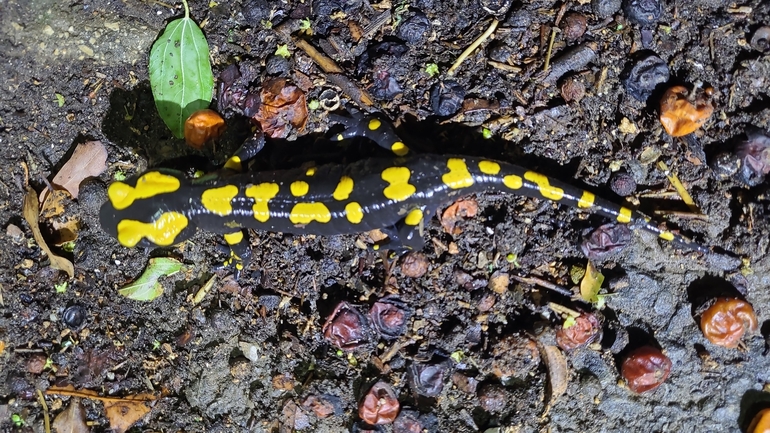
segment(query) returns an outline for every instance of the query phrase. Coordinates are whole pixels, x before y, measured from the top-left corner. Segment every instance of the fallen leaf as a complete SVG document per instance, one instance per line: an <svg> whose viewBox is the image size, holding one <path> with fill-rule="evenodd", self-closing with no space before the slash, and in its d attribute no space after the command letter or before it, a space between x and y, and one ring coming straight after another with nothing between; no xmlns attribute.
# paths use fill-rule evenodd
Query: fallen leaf
<svg viewBox="0 0 770 433"><path fill-rule="evenodd" d="M64 270L70 278L74 278L74 266L70 261L63 257L53 254L44 239L40 231L38 223L39 209L38 200L38 196L32 187L27 187L27 193L24 198L23 211L24 218L32 230L35 240L43 251L46 253L50 261L50 266L55 269Z"/></svg>
<svg viewBox="0 0 770 433"><path fill-rule="evenodd" d="M580 292L581 298L587 302L596 303L599 299L598 295L604 280L604 276L598 271L590 261L588 261L585 274L580 284Z"/></svg>
<svg viewBox="0 0 770 433"><path fill-rule="evenodd" d="M299 130L303 129L307 120L307 107L305 95L299 88L284 78L276 78L264 82L260 93L260 102L258 110L252 119L260 125L263 132L273 138L284 138L288 136L291 126Z"/></svg>
<svg viewBox="0 0 770 433"><path fill-rule="evenodd" d="M129 429L133 424L147 414L152 409L146 405L146 402L156 401L158 397L149 393L143 393L122 397L106 397L100 396L97 392L85 389L77 389L71 385L60 387L54 385L45 391L46 395L60 395L92 399L100 401L104 404L106 415L110 423L110 428L116 433L123 433Z"/></svg>
<svg viewBox="0 0 770 433"><path fill-rule="evenodd" d="M478 202L474 199L460 199L455 202L444 210L441 217L441 224L445 232L449 234L456 235L460 234L463 230L456 225L463 219L475 217L478 212Z"/></svg>
<svg viewBox="0 0 770 433"><path fill-rule="evenodd" d="M71 196L67 191L61 190L56 190L52 192L45 188L41 193L39 202L42 203L40 213L40 217L45 220L47 220L62 215L65 209L65 203L71 201Z"/></svg>
<svg viewBox="0 0 770 433"><path fill-rule="evenodd" d="M538 342L542 358L546 366L548 373L548 401L543 416L544 417L549 413L550 409L562 395L566 392L569 381L569 371L566 358L557 346L542 344Z"/></svg>
<svg viewBox="0 0 770 433"><path fill-rule="evenodd" d="M80 222L76 217L71 217L62 222L55 220L52 221L52 226L54 230L55 239L54 244L57 246L61 246L62 244L76 240L80 229Z"/></svg>
<svg viewBox="0 0 770 433"><path fill-rule="evenodd" d="M172 258L160 257L150 259L147 267L140 277L136 280L120 289L118 293L123 296L133 300L146 301L151 301L160 296L163 292L163 287L158 281L160 277L172 275L182 269L182 263Z"/></svg>
<svg viewBox="0 0 770 433"><path fill-rule="evenodd" d="M101 141L90 141L78 145L70 158L62 167L53 179L52 184L59 186L69 192L75 200L78 196L80 183L86 178L99 176L106 168L107 152Z"/></svg>
<svg viewBox="0 0 770 433"><path fill-rule="evenodd" d="M90 430L86 423L86 415L85 410L79 398L74 398L66 409L58 414L55 418L53 424L54 430L58 433L88 433Z"/></svg>

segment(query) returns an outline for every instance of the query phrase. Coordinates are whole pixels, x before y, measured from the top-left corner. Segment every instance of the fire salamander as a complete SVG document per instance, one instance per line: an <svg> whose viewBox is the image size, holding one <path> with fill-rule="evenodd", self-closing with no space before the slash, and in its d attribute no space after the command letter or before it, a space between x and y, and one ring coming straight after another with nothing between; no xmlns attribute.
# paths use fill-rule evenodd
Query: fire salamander
<svg viewBox="0 0 770 433"><path fill-rule="evenodd" d="M423 224L440 206L461 196L482 191L498 191L545 199L607 217L620 223L632 224L678 246L705 253L708 249L681 236L653 225L645 215L596 196L591 192L571 186L530 170L504 162L483 158L424 154L412 156L407 146L399 140L389 123L358 115L353 118L336 116L346 129L333 139L340 140L356 136L364 136L396 154L393 158L367 159L347 165L323 165L307 169L265 172L242 172L245 162L255 156L265 142L261 137L247 141L219 172L192 180L179 171L152 169L124 182L113 182L108 189L108 201L101 207L100 218L103 229L126 247L170 246L190 238L198 228L223 234L232 254L225 263L239 271L251 255L246 238L246 229L325 235L347 234L382 228L390 237L383 246L389 248L418 249L423 246Z"/></svg>

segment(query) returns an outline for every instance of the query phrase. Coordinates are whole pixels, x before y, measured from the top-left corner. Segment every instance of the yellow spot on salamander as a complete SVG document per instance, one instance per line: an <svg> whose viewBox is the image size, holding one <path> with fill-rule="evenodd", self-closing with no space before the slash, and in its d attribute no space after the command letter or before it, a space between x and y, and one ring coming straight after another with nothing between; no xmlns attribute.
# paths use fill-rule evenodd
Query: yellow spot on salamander
<svg viewBox="0 0 770 433"><path fill-rule="evenodd" d="M224 165L224 168L233 170L238 171L242 171L242 162L240 157L236 155L234 155L228 159Z"/></svg>
<svg viewBox="0 0 770 433"><path fill-rule="evenodd" d="M500 172L501 168L499 163L492 161L488 161L484 160L479 162L478 165L480 171L485 174L492 175L496 175Z"/></svg>
<svg viewBox="0 0 770 433"><path fill-rule="evenodd" d="M209 189L203 192L201 196L202 205L209 211L220 216L225 216L231 214L233 209L232 208L231 202L238 193L238 187L234 185L227 185L222 187Z"/></svg>
<svg viewBox="0 0 770 433"><path fill-rule="evenodd" d="M237 231L232 233L226 234L223 236L228 245L234 245L239 243L243 240L244 236L243 232L241 231ZM232 255L236 255L233 252Z"/></svg>
<svg viewBox="0 0 770 433"><path fill-rule="evenodd" d="M408 183L411 173L408 167L391 167L383 170L381 178L390 184L382 191L386 198L396 201L404 201L416 192L416 187Z"/></svg>
<svg viewBox="0 0 770 433"><path fill-rule="evenodd" d="M121 220L117 226L117 238L120 244L126 247L134 247L144 238L155 245L162 246L168 246L174 244L174 240L188 225L188 220L186 216L177 212L165 212L153 222L147 223L135 220Z"/></svg>
<svg viewBox="0 0 770 433"><path fill-rule="evenodd" d="M316 171L316 167L309 167L306 172L306 176L311 177L315 175Z"/></svg>
<svg viewBox="0 0 770 433"><path fill-rule="evenodd" d="M302 181L294 181L290 186L290 190L292 195L296 197L301 197L307 194L309 190L309 183Z"/></svg>
<svg viewBox="0 0 770 433"><path fill-rule="evenodd" d="M423 218L423 211L418 208L410 211L406 216L404 220L404 223L411 226L415 226L419 225Z"/></svg>
<svg viewBox="0 0 770 433"><path fill-rule="evenodd" d="M447 168L450 170L441 177L444 184L453 189L465 188L473 185L474 180L468 169L464 160L459 158L449 158L447 161Z"/></svg>
<svg viewBox="0 0 770 433"><path fill-rule="evenodd" d="M270 217L268 202L278 194L279 190L279 184L267 182L257 185L253 185L246 188L245 193L246 196L254 199L253 212L253 217L260 222L266 222Z"/></svg>
<svg viewBox="0 0 770 433"><path fill-rule="evenodd" d="M360 204L356 202L351 202L346 205L345 209L346 213L346 217L348 221L354 224L357 224L361 222L363 218L363 210Z"/></svg>
<svg viewBox="0 0 770 433"><path fill-rule="evenodd" d="M289 220L294 224L304 225L314 221L321 223L328 223L331 219L331 213L324 203L316 202L301 202L296 204L295 204L290 213Z"/></svg>
<svg viewBox="0 0 770 433"><path fill-rule="evenodd" d="M381 126L382 124L380 120L376 119L371 119L368 124L368 126L369 130L374 131L378 130Z"/></svg>
<svg viewBox="0 0 770 433"><path fill-rule="evenodd" d="M592 207L595 202L595 195L592 193L584 190L577 204L578 208L586 209Z"/></svg>
<svg viewBox="0 0 770 433"><path fill-rule="evenodd" d="M347 176L342 176L338 184L333 193L333 198L338 201L347 200L353 190L354 184L353 179Z"/></svg>
<svg viewBox="0 0 770 433"><path fill-rule="evenodd" d="M521 177L517 175L508 175L503 178L503 184L507 187L514 190L520 189L523 185L523 181Z"/></svg>
<svg viewBox="0 0 770 433"><path fill-rule="evenodd" d="M524 178L536 184L541 195L546 198L551 200L558 201L563 198L564 192L561 188L551 186L547 177L541 174L532 171L528 171L524 174Z"/></svg>
<svg viewBox="0 0 770 433"><path fill-rule="evenodd" d="M113 207L117 210L125 209L132 205L135 200L149 198L162 194L173 192L179 189L181 183L176 177L155 171L150 171L138 178L134 187L122 182L116 182L110 185L108 189L108 196Z"/></svg>
<svg viewBox="0 0 770 433"><path fill-rule="evenodd" d="M674 234L668 231L664 231L659 234L659 237L667 241L673 241L675 238Z"/></svg>
<svg viewBox="0 0 770 433"><path fill-rule="evenodd" d="M625 207L621 207L618 212L617 221L621 223L630 223L632 218L632 211L629 209Z"/></svg>
<svg viewBox="0 0 770 433"><path fill-rule="evenodd" d="M409 153L409 148L402 142L400 141L395 141L391 146L391 151L398 156L404 156Z"/></svg>

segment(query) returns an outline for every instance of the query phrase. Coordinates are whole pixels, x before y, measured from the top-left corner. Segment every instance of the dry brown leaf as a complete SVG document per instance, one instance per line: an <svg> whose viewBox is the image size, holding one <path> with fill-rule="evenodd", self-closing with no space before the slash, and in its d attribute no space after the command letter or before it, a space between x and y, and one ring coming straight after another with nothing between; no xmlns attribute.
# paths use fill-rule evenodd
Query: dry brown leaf
<svg viewBox="0 0 770 433"><path fill-rule="evenodd" d="M147 414L152 409L144 403L158 399L154 394L144 393L123 397L104 397L93 391L85 389L76 389L71 384L63 387L54 386L45 391L47 395L64 395L99 400L104 404L106 415L109 420L111 429L118 433L122 433L126 431L137 421Z"/></svg>
<svg viewBox="0 0 770 433"><path fill-rule="evenodd" d="M80 184L85 178L99 176L106 168L107 152L101 141L90 141L78 145L75 149L70 159L63 165L61 169L52 180L53 184L67 190L75 200L78 196Z"/></svg>
<svg viewBox="0 0 770 433"><path fill-rule="evenodd" d="M566 392L569 381L569 372L566 358L557 346L543 344L538 341L542 359L544 360L548 373L549 396L546 408L543 417L549 413L550 409L562 395Z"/></svg>
<svg viewBox="0 0 770 433"><path fill-rule="evenodd" d="M66 272L70 278L74 278L74 266L70 261L63 257L53 254L47 245L40 231L38 223L39 208L38 203L38 197L35 191L31 187L27 187L27 193L24 198L23 211L24 218L32 230L35 240L43 251L47 254L52 268L62 270Z"/></svg>
<svg viewBox="0 0 770 433"><path fill-rule="evenodd" d="M440 221L443 228L446 233L454 235L459 235L462 231L462 229L456 225L462 220L468 218L472 218L476 216L478 212L478 204L475 199L469 198L471 199L462 199L458 200L444 210L441 216Z"/></svg>
<svg viewBox="0 0 770 433"><path fill-rule="evenodd" d="M42 219L47 220L63 214L65 209L65 202L71 201L71 196L67 191L61 190L56 190L52 192L47 189L40 193L40 202L42 202L40 213Z"/></svg>
<svg viewBox="0 0 770 433"><path fill-rule="evenodd" d="M85 410L79 398L75 398L70 403L68 408L58 414L55 418L53 424L54 431L58 433L86 433L91 432L86 423Z"/></svg>
<svg viewBox="0 0 770 433"><path fill-rule="evenodd" d="M52 226L55 232L55 239L54 243L56 246L60 246L65 243L76 240L80 229L80 222L76 217L71 217L62 222L55 220L52 221Z"/></svg>

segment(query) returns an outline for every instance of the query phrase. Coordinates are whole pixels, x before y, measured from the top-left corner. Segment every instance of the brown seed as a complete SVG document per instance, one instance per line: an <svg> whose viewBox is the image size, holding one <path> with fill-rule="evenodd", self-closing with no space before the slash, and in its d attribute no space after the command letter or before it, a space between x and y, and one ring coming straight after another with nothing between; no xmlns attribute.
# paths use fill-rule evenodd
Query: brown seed
<svg viewBox="0 0 770 433"><path fill-rule="evenodd" d="M411 278L417 278L421 277L427 273L429 265L429 262L425 254L418 252L411 252L406 254L401 261L401 270L404 275Z"/></svg>
<svg viewBox="0 0 770 433"><path fill-rule="evenodd" d="M700 323L703 334L713 344L729 348L736 348L744 334L748 331L753 332L757 330L758 326L758 322L751 304L740 299L728 298L720 298L702 314Z"/></svg>
<svg viewBox="0 0 770 433"><path fill-rule="evenodd" d="M575 77L570 77L565 79L560 88L561 95L566 102L580 102L585 95L585 87L581 80L580 80Z"/></svg>
<svg viewBox="0 0 770 433"><path fill-rule="evenodd" d="M368 322L365 316L349 304L345 302L341 302L327 319L322 329L325 338L336 347L343 350L353 350L360 346L369 342L371 338L371 333Z"/></svg>
<svg viewBox="0 0 770 433"><path fill-rule="evenodd" d="M588 313L583 313L575 319L575 323L571 326L567 328L561 328L556 331L556 339L558 346L564 350L569 351L596 341L600 334L601 330L601 323L594 314Z"/></svg>
<svg viewBox="0 0 770 433"><path fill-rule="evenodd" d="M663 383L669 375L671 370L672 364L669 358L656 348L649 346L643 346L631 352L622 363L621 370L621 375L626 381L629 387L633 392L640 393L655 389Z"/></svg>
<svg viewBox="0 0 770 433"><path fill-rule="evenodd" d="M44 354L35 354L28 358L26 364L26 368L28 372L34 374L38 374L42 373L46 364L47 358Z"/></svg>
<svg viewBox="0 0 770 433"><path fill-rule="evenodd" d="M568 42L573 42L580 38L585 33L587 26L586 17L580 13L570 12L563 19L561 23L561 28Z"/></svg>
<svg viewBox="0 0 770 433"><path fill-rule="evenodd" d="M365 396L359 405L359 417L365 422L371 425L389 424L393 422L398 414L400 408L400 404L392 387L386 383L381 381L374 384Z"/></svg>

